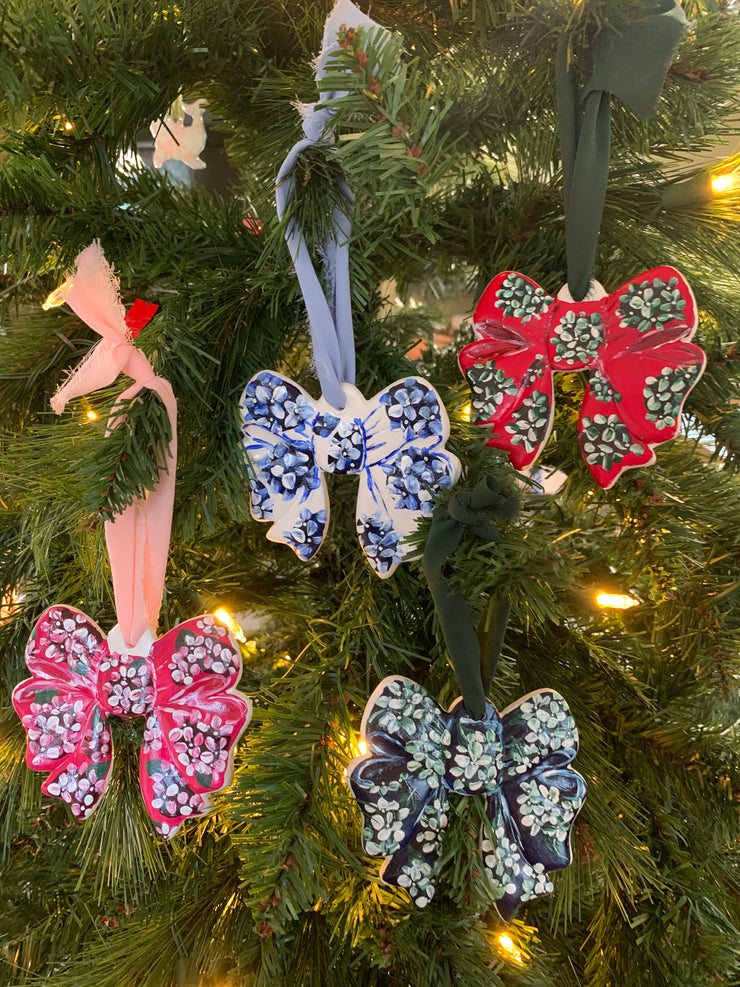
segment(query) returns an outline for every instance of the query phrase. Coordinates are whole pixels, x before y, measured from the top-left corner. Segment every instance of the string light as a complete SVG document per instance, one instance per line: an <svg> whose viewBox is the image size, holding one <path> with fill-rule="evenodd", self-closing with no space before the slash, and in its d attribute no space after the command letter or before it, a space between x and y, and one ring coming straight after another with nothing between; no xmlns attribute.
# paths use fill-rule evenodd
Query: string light
<svg viewBox="0 0 740 987"><path fill-rule="evenodd" d="M65 121L64 126L65 131L70 131L74 129L74 125L75 124L70 121Z"/></svg>
<svg viewBox="0 0 740 987"><path fill-rule="evenodd" d="M711 180L711 185L713 193L718 194L728 191L738 184L738 175L733 173L714 176Z"/></svg>
<svg viewBox="0 0 740 987"><path fill-rule="evenodd" d="M366 755L368 751L368 747L366 741L360 740L357 745L359 752L362 756Z"/></svg>
<svg viewBox="0 0 740 987"><path fill-rule="evenodd" d="M518 964L523 965L524 961L523 955L517 947L512 938L507 934L503 933L498 936L498 943L506 958Z"/></svg>
<svg viewBox="0 0 740 987"><path fill-rule="evenodd" d="M86 414L86 418L91 421L97 420L98 416L96 412L92 410L88 410Z"/></svg>
<svg viewBox="0 0 740 987"><path fill-rule="evenodd" d="M639 604L638 600L626 594L621 594L601 592L596 595L596 601L598 605L604 608L608 608L625 610Z"/></svg>
<svg viewBox="0 0 740 987"><path fill-rule="evenodd" d="M462 411L462 418L466 421L470 422L471 420L472 408L471 404L467 404Z"/></svg>
<svg viewBox="0 0 740 987"><path fill-rule="evenodd" d="M58 307L65 303L66 299L66 293L72 286L72 281L66 280L62 285L52 291L47 297L42 306L42 310L47 311L52 308Z"/></svg>
<svg viewBox="0 0 740 987"><path fill-rule="evenodd" d="M241 627L231 616L226 609L220 608L214 611L214 616L223 624L224 624L237 641L246 642L246 638Z"/></svg>

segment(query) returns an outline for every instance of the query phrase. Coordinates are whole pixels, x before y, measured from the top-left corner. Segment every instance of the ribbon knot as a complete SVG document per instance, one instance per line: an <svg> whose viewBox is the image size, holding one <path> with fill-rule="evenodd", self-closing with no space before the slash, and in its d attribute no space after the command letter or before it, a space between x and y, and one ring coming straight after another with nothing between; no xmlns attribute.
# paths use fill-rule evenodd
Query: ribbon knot
<svg viewBox="0 0 740 987"><path fill-rule="evenodd" d="M578 732L566 701L556 692L546 688L527 695L500 713L487 701L482 719L470 718L460 700L446 713L422 687L402 676L384 678L368 701L361 728L369 753L353 760L347 768L348 783L364 815L363 842L367 854L386 858L380 874L384 882L405 888L420 908L427 904L434 894L437 862L448 817L449 793L485 797L490 828L482 843L484 867L494 889L499 913L507 921L521 903L553 890L546 872L567 866L571 861L570 830L587 792L584 780L570 765L578 750Z"/></svg>
<svg viewBox="0 0 740 987"><path fill-rule="evenodd" d="M486 288L474 312L474 326L482 338L462 348L459 364L471 387L475 423L495 426L489 445L505 450L516 469L524 469L537 459L549 436L554 420L553 374L558 371L587 371L588 381L578 421L579 440L584 458L596 482L605 489L613 485L623 471L655 462L654 447L677 436L683 403L703 372L706 360L703 350L690 342L697 327L696 302L687 281L672 267L658 267L635 277L608 296L600 287L586 300L574 303L569 296L553 298L531 279L514 272L500 273Z"/></svg>
<svg viewBox="0 0 740 987"><path fill-rule="evenodd" d="M27 646L26 661L32 676L15 688L12 701L28 735L26 762L31 770L51 772L41 787L45 793L63 798L77 818L84 819L96 808L109 780L112 757L110 716L146 718L139 772L142 796L160 834L170 838L186 819L207 813L211 795L231 783L234 749L251 716L251 702L235 689L241 674L240 649L227 630L211 614L185 621L154 642L145 656L116 652L98 625L76 608L62 605L49 608L38 621Z"/></svg>

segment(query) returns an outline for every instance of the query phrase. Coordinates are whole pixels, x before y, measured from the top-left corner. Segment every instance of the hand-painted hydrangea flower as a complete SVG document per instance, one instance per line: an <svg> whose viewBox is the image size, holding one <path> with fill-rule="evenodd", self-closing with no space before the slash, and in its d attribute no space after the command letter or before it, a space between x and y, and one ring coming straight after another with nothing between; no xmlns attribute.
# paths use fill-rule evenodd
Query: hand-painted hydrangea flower
<svg viewBox="0 0 740 987"><path fill-rule="evenodd" d="M566 702L553 690L539 690L511 705L500 715L489 702L482 720L471 719L459 699L449 712L443 711L426 691L405 677L384 678L369 700L361 728L369 752L351 762L347 771L348 783L363 813L363 844L368 855L386 857L381 873L384 882L404 888L422 908L433 896L436 865L447 820L449 792L484 796L491 826L483 842L484 861L501 916L508 921L520 903L553 890L546 873L570 864L570 829L584 799L586 783L569 765L577 752L577 731Z"/></svg>
<svg viewBox="0 0 740 987"><path fill-rule="evenodd" d="M290 545L300 558L307 561L315 554L323 539L327 521L326 511L321 510L314 513L306 508L301 511L299 517L291 530L284 533L286 544Z"/></svg>
<svg viewBox="0 0 740 987"><path fill-rule="evenodd" d="M674 275L665 280L659 276L629 283L619 298L619 308L617 312L623 326L637 328L640 333L651 331L667 323L680 318L684 315L687 302L686 296L678 277Z"/></svg>
<svg viewBox="0 0 740 987"><path fill-rule="evenodd" d="M440 412L440 400L435 390L424 381L417 378L408 378L389 387L380 397L381 404L385 406L391 429L403 429L407 441L417 438L424 438L437 435L441 436L443 432L443 422Z"/></svg>
<svg viewBox="0 0 740 987"><path fill-rule="evenodd" d="M554 327L554 334L549 341L555 346L555 359L567 364L586 363L594 358L603 342L603 329L601 313L595 312L591 313L567 311Z"/></svg>
<svg viewBox="0 0 740 987"><path fill-rule="evenodd" d="M278 495L283 499L291 499L300 493L305 493L318 488L320 481L309 444L296 442L291 443L280 441L267 450L265 456L256 463L258 479L271 494Z"/></svg>
<svg viewBox="0 0 740 987"><path fill-rule="evenodd" d="M452 482L448 460L425 449L418 449L412 446L400 451L392 461L383 467L388 477L388 488L394 498L395 507L399 509L415 511L426 517L430 516L434 505L434 495L439 489L450 486Z"/></svg>
<svg viewBox="0 0 740 987"><path fill-rule="evenodd" d="M242 400L254 421L261 426L278 433L286 429L294 428L312 419L314 412L300 388L283 378L268 371L263 371L251 380L245 390Z"/></svg>
<svg viewBox="0 0 740 987"><path fill-rule="evenodd" d="M587 463L599 465L604 471L610 471L629 454L639 455L644 451L641 445L632 441L629 430L616 414L602 415L597 413L592 419L584 416L581 422L582 430L578 438Z"/></svg>
<svg viewBox="0 0 740 987"><path fill-rule="evenodd" d="M541 287L535 285L527 279L515 273L510 273L505 277L496 291L496 306L505 317L513 316L521 319L524 324L535 316L544 313L553 300Z"/></svg>
<svg viewBox="0 0 740 987"><path fill-rule="evenodd" d="M361 513L356 520L357 533L365 555L379 574L383 575L395 567L401 559L401 552L399 551L400 535L389 519L382 520L378 511L373 517Z"/></svg>

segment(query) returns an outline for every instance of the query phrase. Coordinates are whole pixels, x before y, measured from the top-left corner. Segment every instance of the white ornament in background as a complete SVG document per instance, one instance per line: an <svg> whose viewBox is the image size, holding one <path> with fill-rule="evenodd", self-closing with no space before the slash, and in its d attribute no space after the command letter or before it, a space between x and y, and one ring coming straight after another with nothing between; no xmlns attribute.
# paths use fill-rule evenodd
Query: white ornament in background
<svg viewBox="0 0 740 987"><path fill-rule="evenodd" d="M191 103L185 103L178 99L165 117L150 124L150 131L154 139L153 166L160 169L168 160L180 161L193 170L204 169L206 165L199 156L206 144L206 129L203 117L206 101L200 98Z"/></svg>

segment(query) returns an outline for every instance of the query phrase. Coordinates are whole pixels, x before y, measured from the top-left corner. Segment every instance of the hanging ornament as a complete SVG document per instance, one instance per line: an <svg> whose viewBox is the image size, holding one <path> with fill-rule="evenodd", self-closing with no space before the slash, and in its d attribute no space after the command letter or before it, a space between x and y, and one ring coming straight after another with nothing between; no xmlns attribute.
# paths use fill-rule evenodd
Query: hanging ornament
<svg viewBox="0 0 740 987"><path fill-rule="evenodd" d="M157 640L154 632L162 599L173 509L176 457L176 403L169 383L155 374L145 355L132 344L132 335L148 319L140 306L128 326L114 275L97 241L77 256L77 273L58 291L79 317L103 337L52 398L52 408L59 414L71 399L109 385L123 372L135 382L120 395L122 403L145 387L156 392L166 407L173 435L155 489L105 525L118 622L107 635L83 612L64 604L49 607L36 623L25 653L31 676L13 691L13 704L29 736L25 763L33 770L50 772L41 790L66 802L78 819L86 819L98 804L108 782L112 757L110 716L142 716L146 719L139 778L146 808L160 834L170 838L187 818L201 817L210 808L210 796L231 783L234 749L251 717L251 702L235 689L242 671L239 647L227 628L211 614L185 621ZM122 422L114 407L109 430Z"/></svg>
<svg viewBox="0 0 740 987"><path fill-rule="evenodd" d="M538 458L550 434L554 416L553 372L587 371L588 382L579 415L578 432L582 453L597 484L610 488L623 471L655 462L655 446L677 436L683 404L704 370L706 357L699 347L689 342L697 327L696 304L689 285L675 268L662 267L640 274L608 296L596 282L586 300L575 303L564 288L555 300L526 276L513 272L501 273L487 286L474 312L474 325L481 339L462 348L459 363L471 387L475 423L495 427L489 445L506 451L516 469L525 469Z"/></svg>
<svg viewBox="0 0 740 987"><path fill-rule="evenodd" d="M554 890L547 873L571 864L570 831L586 796L586 782L570 765L578 750L578 731L565 699L553 689L538 689L511 704L500 714L487 698L502 646L509 609L508 599L492 599L477 632L467 602L455 594L444 572L466 529L490 544L502 540L496 522L516 515L517 505L511 493L485 477L473 491L456 491L445 506L436 506L422 565L437 609L437 617L463 694L446 713L423 687L400 675L383 678L367 703L360 729L368 752L354 759L347 768L347 782L363 814L363 844L367 855L386 858L379 875L385 883L405 889L419 907L425 907L434 895L441 845L448 822L449 793L485 798L489 827L481 834L481 857L501 918L508 922L521 904Z"/></svg>
<svg viewBox="0 0 740 987"><path fill-rule="evenodd" d="M404 556L404 539L416 530L419 517L431 515L434 492L453 483L458 473L457 459L444 449L450 426L443 404L430 383L414 376L397 381L367 401L351 383L341 385L346 402L341 412L323 398L316 402L297 383L272 371L262 371L253 377L242 394L243 437L254 475L250 479L252 517L273 523L267 538L290 546L304 561L312 558L321 546L329 520L329 502L325 474L358 474L360 482L356 508L356 526L360 545L368 561L381 578L390 576Z"/></svg>
<svg viewBox="0 0 740 987"><path fill-rule="evenodd" d="M179 96L166 115L150 124L150 131L154 141L153 166L160 169L168 161L180 161L193 170L205 169L206 164L199 156L205 147L207 134L204 119L205 100L199 99L185 104Z"/></svg>
<svg viewBox="0 0 740 987"><path fill-rule="evenodd" d="M288 225L286 237L308 313L316 369L323 393L317 401L295 382L274 371L261 371L248 382L240 401L243 443L250 469L251 512L254 519L271 522L268 539L290 546L304 561L313 558L323 541L329 518L326 473L356 474L361 478L356 511L357 534L368 562L382 579L391 575L408 552L408 538L416 529L419 519L430 516L435 495L456 481L460 470L458 459L445 448L450 426L442 400L429 382L415 375L396 381L368 400L356 388L349 266L350 219L338 206L332 213L332 234L318 250L324 261L326 293L313 266L305 239L294 219ZM294 172L299 155L310 146L331 141L332 101L345 93L325 93L322 103L304 108L303 129L306 136L289 153L278 174L276 193L279 218L283 217L294 192ZM316 81L323 79L328 59L351 29L378 27L348 0L339 0L326 22L321 53L316 64ZM350 189L341 187L345 201L352 201Z"/></svg>
<svg viewBox="0 0 740 987"><path fill-rule="evenodd" d="M484 797L494 839L484 838L482 845L484 866L495 892L497 912L508 922L521 904L554 890L547 873L571 863L570 830L587 793L584 780L569 765L578 751L578 733L567 703L555 690L534 691L499 713L489 701L481 718L470 717L459 698L446 713L423 688L405 677L385 677L369 699L360 728L369 752L353 760L348 767L349 785L364 815L363 842L366 854L386 858L380 874L384 882L404 888L419 907L425 906L434 895L436 865L448 819L449 793Z"/></svg>
<svg viewBox="0 0 740 987"><path fill-rule="evenodd" d="M560 39L557 64L558 112L561 144L567 252L567 284L554 299L528 277L515 272L500 273L486 288L474 312L474 326L481 339L463 348L459 364L471 386L475 422L495 429L487 444L508 451L513 466L523 470L537 458L550 433L553 420L553 372L587 370L588 383L579 418L579 442L588 467L599 485L608 489L625 470L655 462L654 447L677 435L683 403L705 368L705 354L690 341L697 327L696 303L688 283L673 267L658 267L637 276L608 296L592 275L608 180L612 93L624 101L640 116L648 116L655 107L674 51L688 25L684 13L674 0L659 4L646 0L642 9L635 9L634 20L617 30L604 26L595 34L591 48L591 72L579 86L567 34Z"/></svg>

